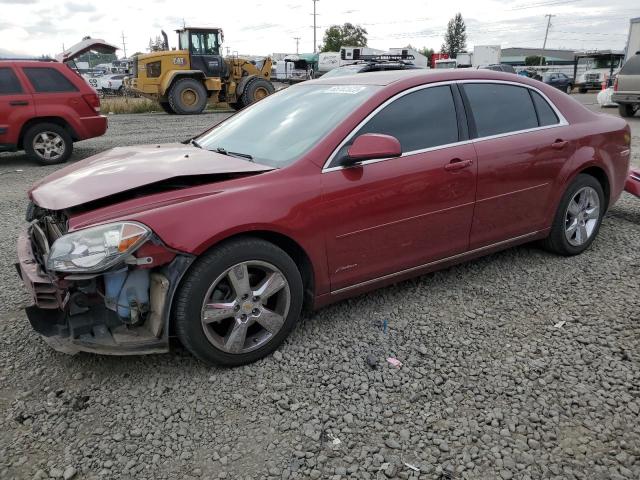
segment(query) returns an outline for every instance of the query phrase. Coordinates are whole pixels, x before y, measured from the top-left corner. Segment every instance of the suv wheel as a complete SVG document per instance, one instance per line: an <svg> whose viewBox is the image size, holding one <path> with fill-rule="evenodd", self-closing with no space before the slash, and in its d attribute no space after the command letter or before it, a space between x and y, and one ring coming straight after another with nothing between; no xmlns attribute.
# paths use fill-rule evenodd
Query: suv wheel
<svg viewBox="0 0 640 480"><path fill-rule="evenodd" d="M622 103L618 105L619 114L623 117L633 117L634 115L638 110L640 106L632 104Z"/></svg>
<svg viewBox="0 0 640 480"><path fill-rule="evenodd" d="M228 366L238 366L258 360L275 350L289 334L299 317L303 301L303 286L300 273L291 257L281 249L273 244L257 238L246 238L229 242L213 249L195 262L185 278L177 294L174 312L176 334L185 347L201 360L207 363Z"/></svg>
<svg viewBox="0 0 640 480"><path fill-rule="evenodd" d="M39 123L32 126L26 131L23 142L25 151L30 159L34 160L44 165L49 165L66 162L72 154L73 148L73 142L71 137L66 129L56 124L50 123Z"/></svg>
<svg viewBox="0 0 640 480"><path fill-rule="evenodd" d="M206 106L207 102L207 92L201 81L191 78L183 78L176 81L172 86L169 92L168 97L169 104L172 110L177 114L185 115L202 113Z"/></svg>
<svg viewBox="0 0 640 480"><path fill-rule="evenodd" d="M561 255L570 256L582 253L591 245L598 233L605 210L605 199L602 187L598 181L590 175L584 174L579 174L566 190L557 209L549 236L543 241L543 246L548 250Z"/></svg>

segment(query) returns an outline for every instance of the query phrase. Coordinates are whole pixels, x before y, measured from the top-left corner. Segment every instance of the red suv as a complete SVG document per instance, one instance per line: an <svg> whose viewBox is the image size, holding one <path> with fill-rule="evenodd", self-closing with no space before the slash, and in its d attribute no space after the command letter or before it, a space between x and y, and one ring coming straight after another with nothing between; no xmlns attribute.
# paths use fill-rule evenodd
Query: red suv
<svg viewBox="0 0 640 480"><path fill-rule="evenodd" d="M1 60L0 65L0 151L14 151L23 149L29 157L45 165L65 162L71 156L74 142L102 135L107 130L107 120L105 116L100 115L100 98L82 78L65 64L51 60Z"/></svg>

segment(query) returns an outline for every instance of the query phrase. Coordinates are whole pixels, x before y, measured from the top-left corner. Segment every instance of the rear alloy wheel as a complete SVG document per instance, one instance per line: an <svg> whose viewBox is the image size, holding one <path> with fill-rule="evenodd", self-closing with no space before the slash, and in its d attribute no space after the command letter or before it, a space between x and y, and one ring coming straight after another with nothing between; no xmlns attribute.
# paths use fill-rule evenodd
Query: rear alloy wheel
<svg viewBox="0 0 640 480"><path fill-rule="evenodd" d="M598 233L604 213L605 205L605 199L603 190L599 182L593 176L581 174L576 177L563 196L557 211L549 236L544 242L545 247L549 250L564 256L576 255L583 252L591 245Z"/></svg>
<svg viewBox="0 0 640 480"><path fill-rule="evenodd" d="M25 134L23 142L25 151L30 158L44 165L51 165L67 161L71 155L73 150L73 141L66 129L56 124L50 123L39 123L29 128Z"/></svg>
<svg viewBox="0 0 640 480"><path fill-rule="evenodd" d="M188 274L178 294L175 312L176 331L181 341L195 356L208 363L233 366L249 363L265 356L277 348L287 336L300 315L303 291L301 277L293 260L282 250L273 244L259 239L249 238L231 242L213 250L197 261Z"/></svg>
<svg viewBox="0 0 640 480"><path fill-rule="evenodd" d="M626 103L622 103L618 105L619 114L623 117L633 117L640 107L640 105L630 104Z"/></svg>
<svg viewBox="0 0 640 480"><path fill-rule="evenodd" d="M174 112L181 115L198 114L203 112L207 103L207 93L205 88L200 81L192 78L183 78L176 81L170 89L168 96L169 105Z"/></svg>
<svg viewBox="0 0 640 480"><path fill-rule="evenodd" d="M263 78L257 77L251 79L245 87L241 97L241 102L243 106L247 106L266 97L276 91L271 82Z"/></svg>

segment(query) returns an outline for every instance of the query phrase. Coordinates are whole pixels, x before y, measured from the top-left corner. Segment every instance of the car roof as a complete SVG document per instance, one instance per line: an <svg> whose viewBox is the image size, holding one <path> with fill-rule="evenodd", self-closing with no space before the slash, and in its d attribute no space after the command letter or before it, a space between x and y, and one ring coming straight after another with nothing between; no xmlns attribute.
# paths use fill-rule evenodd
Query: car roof
<svg viewBox="0 0 640 480"><path fill-rule="evenodd" d="M452 69L448 70L430 69L404 69L400 70L386 70L373 72L359 73L355 75L340 76L323 79L322 77L318 79L305 82L306 83L340 85L367 85L386 86L397 82L406 81L416 84L458 80L490 80L517 81L523 83L520 79L516 79L512 73L499 72L490 70L470 69Z"/></svg>

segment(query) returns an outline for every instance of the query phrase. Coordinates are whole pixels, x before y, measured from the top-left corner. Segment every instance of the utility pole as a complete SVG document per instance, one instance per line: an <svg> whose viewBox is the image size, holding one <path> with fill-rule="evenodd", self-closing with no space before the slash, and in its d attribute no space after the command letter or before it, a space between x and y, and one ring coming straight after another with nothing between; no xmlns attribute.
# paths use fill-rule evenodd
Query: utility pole
<svg viewBox="0 0 640 480"><path fill-rule="evenodd" d="M293 37L293 38L296 42L296 54L300 53L299 52L299 42L301 38L302 37Z"/></svg>
<svg viewBox="0 0 640 480"><path fill-rule="evenodd" d="M541 67L544 59L544 53L546 46L547 39L550 26L551 18L556 15L548 14L544 15L546 16L548 20L544 39L542 50L540 57L540 62L539 64Z"/></svg>
<svg viewBox="0 0 640 480"><path fill-rule="evenodd" d="M313 49L313 53L316 53L317 49L317 43L316 39L317 29L317 22L316 3L320 0L312 0L313 2L313 44L314 42Z"/></svg>
<svg viewBox="0 0 640 480"><path fill-rule="evenodd" d="M126 41L125 43L126 38L124 34L124 32L122 32L122 42L123 48L124 58L127 58L126 47Z"/></svg>

